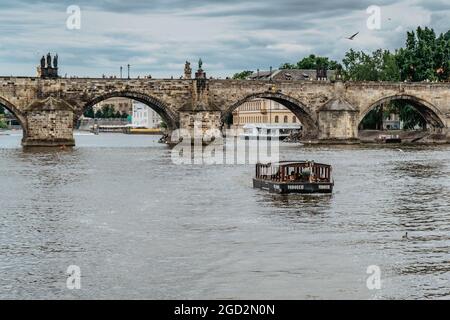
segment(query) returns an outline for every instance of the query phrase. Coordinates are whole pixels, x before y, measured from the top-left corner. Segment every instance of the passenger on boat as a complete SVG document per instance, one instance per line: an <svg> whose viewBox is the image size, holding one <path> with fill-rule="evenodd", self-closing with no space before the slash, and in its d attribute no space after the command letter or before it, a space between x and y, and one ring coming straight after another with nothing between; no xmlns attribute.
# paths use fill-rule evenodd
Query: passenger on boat
<svg viewBox="0 0 450 320"><path fill-rule="evenodd" d="M297 180L297 176L295 172L296 171L291 171L291 173L289 177L290 182L291 181L293 181Z"/></svg>

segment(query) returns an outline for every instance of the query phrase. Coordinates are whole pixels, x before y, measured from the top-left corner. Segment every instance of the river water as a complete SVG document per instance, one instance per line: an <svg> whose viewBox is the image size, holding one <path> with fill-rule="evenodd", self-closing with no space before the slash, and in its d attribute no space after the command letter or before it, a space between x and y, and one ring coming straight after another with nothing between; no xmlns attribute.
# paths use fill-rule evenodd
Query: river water
<svg viewBox="0 0 450 320"><path fill-rule="evenodd" d="M330 196L273 195L251 187L254 165L176 165L171 162L170 148L157 143L157 137L114 134L77 136L74 150L23 151L20 145L21 134L0 137L0 298L46 298L69 299L90 298L169 299L365 299L450 298L450 146L411 147L377 146L329 146L311 147L283 146L281 152L282 159L312 159L334 165L335 190ZM68 290L66 269L71 265L79 266L81 273L81 289ZM380 269L381 289L369 290L366 283L369 265ZM407 231L410 239L401 239Z"/></svg>

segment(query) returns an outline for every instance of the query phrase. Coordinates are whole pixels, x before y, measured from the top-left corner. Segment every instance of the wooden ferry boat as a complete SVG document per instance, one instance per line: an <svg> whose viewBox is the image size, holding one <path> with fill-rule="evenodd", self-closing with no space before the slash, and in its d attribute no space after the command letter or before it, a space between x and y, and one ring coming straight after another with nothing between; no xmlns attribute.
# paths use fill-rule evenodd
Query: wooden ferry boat
<svg viewBox="0 0 450 320"><path fill-rule="evenodd" d="M256 164L256 175L253 181L253 187L262 189L270 192L283 194L292 193L331 193L334 185L331 175L332 171L331 165L316 163L313 161L301 161L297 162L291 161L280 161L282 162L264 164L260 163Z"/></svg>

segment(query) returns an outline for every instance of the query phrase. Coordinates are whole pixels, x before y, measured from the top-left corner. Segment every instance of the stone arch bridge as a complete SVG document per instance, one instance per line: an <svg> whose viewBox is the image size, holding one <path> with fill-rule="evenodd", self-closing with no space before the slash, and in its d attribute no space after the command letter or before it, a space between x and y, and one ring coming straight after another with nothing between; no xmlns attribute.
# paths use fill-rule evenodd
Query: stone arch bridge
<svg viewBox="0 0 450 320"><path fill-rule="evenodd" d="M161 115L171 131L177 128L193 129L194 119L201 120L203 129L222 128L227 115L243 103L254 98L267 98L281 103L297 115L312 139L340 141L357 140L359 123L370 110L382 103L394 100L408 100L426 119L428 129L449 135L450 119L450 83L409 83L294 81L187 79L123 79L64 78L50 79L31 77L0 77L0 104L16 115L24 130L22 145L27 146L43 146L74 145L73 132L73 125L87 108L110 97L125 97L135 99L148 105Z"/></svg>

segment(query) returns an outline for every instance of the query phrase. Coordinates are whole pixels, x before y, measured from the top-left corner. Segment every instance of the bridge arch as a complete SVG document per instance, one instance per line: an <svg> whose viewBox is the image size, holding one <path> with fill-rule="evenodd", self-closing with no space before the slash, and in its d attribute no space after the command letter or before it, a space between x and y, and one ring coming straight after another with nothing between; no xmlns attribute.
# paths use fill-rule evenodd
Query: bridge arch
<svg viewBox="0 0 450 320"><path fill-rule="evenodd" d="M160 115L167 125L168 129L172 130L178 128L178 119L176 115L170 110L169 106L160 100L156 98L146 94L140 92L132 91L113 91L97 96L89 101L83 105L77 117L78 118L89 108L98 103L107 99L116 97L127 98L135 100L147 105Z"/></svg>
<svg viewBox="0 0 450 320"><path fill-rule="evenodd" d="M22 128L23 132L24 139L27 135L27 123L26 118L22 112L13 104L6 99L0 96L0 105L4 107L9 111L16 117L20 124Z"/></svg>
<svg viewBox="0 0 450 320"><path fill-rule="evenodd" d="M363 108L358 121L358 126L367 114L371 111L376 107L385 103L398 100L402 101L407 101L425 120L427 124L431 124L435 128L445 128L445 118L441 111L435 106L427 101L412 95L406 94L395 94L393 95L387 96L370 103L367 108Z"/></svg>
<svg viewBox="0 0 450 320"><path fill-rule="evenodd" d="M254 93L246 96L242 99L228 107L222 114L221 122L224 123L227 116L233 112L237 108L246 102L250 101L254 99L266 99L274 101L279 103L284 106L292 112L300 120L301 124L305 127L307 134L318 134L318 126L316 118L308 109L303 103L294 98L284 94L277 92L260 92L258 93Z"/></svg>

